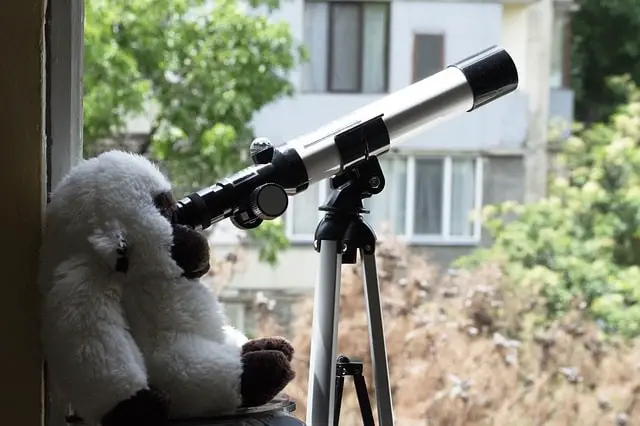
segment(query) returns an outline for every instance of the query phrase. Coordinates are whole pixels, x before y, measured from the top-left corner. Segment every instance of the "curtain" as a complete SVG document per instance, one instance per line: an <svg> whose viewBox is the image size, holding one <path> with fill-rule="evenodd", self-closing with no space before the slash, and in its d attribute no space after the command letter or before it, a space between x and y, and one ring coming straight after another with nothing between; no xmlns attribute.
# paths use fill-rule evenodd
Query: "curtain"
<svg viewBox="0 0 640 426"><path fill-rule="evenodd" d="M386 88L386 48L388 43L387 30L387 18L389 6L383 3L373 3L364 5L364 28L362 78L362 91L365 93L378 93L383 92Z"/></svg>
<svg viewBox="0 0 640 426"><path fill-rule="evenodd" d="M343 91L352 92L358 90L359 86L360 74L359 60L360 56L360 6L357 4L347 4L333 3L331 6L331 15L330 17L332 25L331 44L331 68L330 72L331 84L330 89L334 91Z"/></svg>
<svg viewBox="0 0 640 426"><path fill-rule="evenodd" d="M417 34L414 38L414 77L413 82L417 81L427 77L443 69L444 43L444 39L443 35L437 34Z"/></svg>
<svg viewBox="0 0 640 426"><path fill-rule="evenodd" d="M469 236L473 235L473 222L471 218L475 202L475 161L472 159L455 159L452 162L451 203L450 234L454 236Z"/></svg>
<svg viewBox="0 0 640 426"><path fill-rule="evenodd" d="M302 90L309 92L324 92L326 89L327 76L328 28L328 3L305 2L304 19L304 41L310 55L309 61L303 65L302 76Z"/></svg>
<svg viewBox="0 0 640 426"><path fill-rule="evenodd" d="M442 159L416 159L415 193L414 233L420 235L440 235L442 231L443 180L443 172L444 168Z"/></svg>

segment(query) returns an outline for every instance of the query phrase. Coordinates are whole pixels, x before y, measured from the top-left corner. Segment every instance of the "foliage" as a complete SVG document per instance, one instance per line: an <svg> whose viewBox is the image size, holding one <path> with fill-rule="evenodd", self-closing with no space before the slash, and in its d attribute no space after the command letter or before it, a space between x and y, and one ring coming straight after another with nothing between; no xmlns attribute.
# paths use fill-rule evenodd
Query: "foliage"
<svg viewBox="0 0 640 426"><path fill-rule="evenodd" d="M405 246L386 238L377 249L387 353L396 423L402 425L455 425L482 426L515 424L519 426L585 424L600 426L634 424L639 423L637 365L640 346L626 347L619 342L605 340L596 325L588 320L578 306L562 319L537 326L538 307L545 302L533 291L518 290L504 274L500 262L488 262L475 269L444 276L424 257L414 254ZM372 375L362 271L358 265L348 265L343 268L337 353L362 360L372 405L375 411L375 386ZM305 419L313 305L312 297L305 297L299 304L289 331L285 324L274 324L274 311L259 310L257 321L263 327L255 334L263 336L281 334L289 335L297 352L293 360L297 378L284 390L297 403L296 416ZM345 382L340 424L353 425L362 423L352 379Z"/></svg>
<svg viewBox="0 0 640 426"><path fill-rule="evenodd" d="M572 84L576 94L576 118L580 121L589 123L604 120L610 115L618 104L624 101L624 94L617 91L608 84L609 77L630 74L636 82L640 82L640 42L637 36L640 31L640 3L636 0L578 0L579 10L572 14L571 20L572 54Z"/></svg>
<svg viewBox="0 0 640 426"><path fill-rule="evenodd" d="M618 80L617 85L626 85L630 101L607 123L601 123L582 129L565 143L559 159L564 171L552 180L547 198L535 203L522 205L510 202L497 206L486 207L485 224L495 242L491 247L477 251L468 258L461 260L460 264L477 264L488 259L500 259L506 262L505 270L521 287L533 287L545 297L547 312L551 318L565 314L576 299L580 299L590 313L606 330L633 337L640 333L640 92L629 80Z"/></svg>
<svg viewBox="0 0 640 426"><path fill-rule="evenodd" d="M204 0L91 0L86 3L84 97L84 140L87 156L115 146L149 155L165 168L180 195L211 184L220 178L248 164L248 144L254 136L250 125L255 113L272 101L293 92L287 75L305 56L304 49L296 44L287 23L274 21L267 13L259 13L236 0L216 0L213 5ZM275 260L275 253L284 246L280 223L263 223L259 232L250 233L262 244L264 259ZM150 129L134 140L126 134L125 123L137 116L147 116ZM252 6L265 6L270 10L278 6L277 2L262 3L251 1Z"/></svg>

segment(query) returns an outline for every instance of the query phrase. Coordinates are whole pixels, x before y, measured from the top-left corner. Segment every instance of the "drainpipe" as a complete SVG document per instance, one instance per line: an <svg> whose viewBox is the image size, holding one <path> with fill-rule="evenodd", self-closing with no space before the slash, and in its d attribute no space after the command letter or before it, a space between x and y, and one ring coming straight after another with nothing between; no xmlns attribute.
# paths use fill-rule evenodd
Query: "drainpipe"
<svg viewBox="0 0 640 426"><path fill-rule="evenodd" d="M527 7L527 51L526 66L527 80L533 84L529 84L528 109L529 123L524 155L525 171L525 190L524 199L526 203L534 202L546 196L549 167L547 149L550 86L549 81L551 62L552 28L554 5L552 0L540 0Z"/></svg>

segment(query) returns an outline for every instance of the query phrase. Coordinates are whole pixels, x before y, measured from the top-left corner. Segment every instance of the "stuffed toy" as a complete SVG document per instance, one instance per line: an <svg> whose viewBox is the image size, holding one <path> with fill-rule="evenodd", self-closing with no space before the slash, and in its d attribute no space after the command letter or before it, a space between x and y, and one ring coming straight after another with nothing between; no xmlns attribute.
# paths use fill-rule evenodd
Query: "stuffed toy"
<svg viewBox="0 0 640 426"><path fill-rule="evenodd" d="M195 230L174 222L175 201L170 183L156 165L142 156L120 151L109 151L76 165L53 191L46 212L39 276L42 312L41 337L45 358L53 384L86 424L99 424L103 426L160 426L169 424L169 419L213 416L244 407L260 406L272 400L295 377L290 364L295 350L283 337L272 337L248 340L227 324L222 308L213 292L199 279L209 271L209 246L205 237Z"/></svg>

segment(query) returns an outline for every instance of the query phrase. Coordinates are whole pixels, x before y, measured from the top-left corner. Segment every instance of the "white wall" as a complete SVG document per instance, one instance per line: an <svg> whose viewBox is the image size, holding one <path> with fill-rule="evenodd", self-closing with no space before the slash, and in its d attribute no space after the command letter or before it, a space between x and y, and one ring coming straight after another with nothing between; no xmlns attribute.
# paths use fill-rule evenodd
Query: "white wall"
<svg viewBox="0 0 640 426"><path fill-rule="evenodd" d="M526 6L520 5L504 5L501 32L501 43L503 47L509 51L519 71L519 88L523 91L527 91L528 87L526 63L527 65L527 17L525 12Z"/></svg>
<svg viewBox="0 0 640 426"><path fill-rule="evenodd" d="M242 264L231 281L229 288L236 290L280 290L285 289L297 292L307 292L312 290L315 286L319 266L320 256L313 248L311 242L307 245L295 245L279 255L279 262L277 266L273 267L264 262L259 262L257 250L248 247L242 254L243 258ZM216 245L213 249L214 256L223 256L230 247Z"/></svg>

